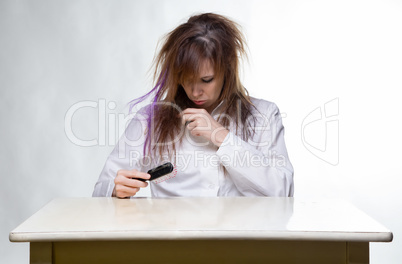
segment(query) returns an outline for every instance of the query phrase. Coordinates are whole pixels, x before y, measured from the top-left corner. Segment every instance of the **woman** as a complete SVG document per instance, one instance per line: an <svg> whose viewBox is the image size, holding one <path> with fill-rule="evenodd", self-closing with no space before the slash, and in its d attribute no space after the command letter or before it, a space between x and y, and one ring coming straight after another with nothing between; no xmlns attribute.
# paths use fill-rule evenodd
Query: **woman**
<svg viewBox="0 0 402 264"><path fill-rule="evenodd" d="M245 44L243 36L234 22L217 14L207 13L192 17L186 22L169 33L155 61L155 72L156 86L146 95L132 102L130 110L136 104L144 100L147 96L154 95L152 103L139 111L130 122L125 132L110 155L95 187L93 196L114 196L122 198L133 196L142 188L147 187L148 183L139 179L150 179L146 171L167 161L173 162L176 171L160 182L150 182L151 195L156 197L179 196L293 196L293 169L288 157L284 141L284 131L279 110L275 104L267 101L250 97L239 79L239 59L245 52Z"/></svg>

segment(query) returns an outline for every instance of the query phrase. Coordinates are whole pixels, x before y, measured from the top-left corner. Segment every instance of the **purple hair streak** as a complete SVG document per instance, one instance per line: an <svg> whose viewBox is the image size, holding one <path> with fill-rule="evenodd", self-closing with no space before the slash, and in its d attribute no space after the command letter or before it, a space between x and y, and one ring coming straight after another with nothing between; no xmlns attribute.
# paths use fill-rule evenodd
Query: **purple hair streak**
<svg viewBox="0 0 402 264"><path fill-rule="evenodd" d="M147 113L147 133L146 138L143 149L143 154L145 157L147 146L149 151L150 151L151 135L151 124L153 116L153 113L155 106L158 101L162 96L162 89L165 85L167 76L167 72L166 70L161 79L161 74L159 78L159 80L153 89L144 95L129 102L129 114L131 114L131 112L134 106L142 102L152 94L155 93L155 95L153 99L150 107L146 109Z"/></svg>

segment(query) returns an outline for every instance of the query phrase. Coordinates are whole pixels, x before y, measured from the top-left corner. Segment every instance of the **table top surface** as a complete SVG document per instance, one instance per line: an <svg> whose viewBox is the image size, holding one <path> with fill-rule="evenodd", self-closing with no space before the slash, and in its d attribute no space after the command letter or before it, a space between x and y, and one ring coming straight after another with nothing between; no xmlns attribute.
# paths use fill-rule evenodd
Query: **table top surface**
<svg viewBox="0 0 402 264"><path fill-rule="evenodd" d="M52 201L24 222L10 233L10 241L15 242L98 240L175 239L254 239L277 240L300 240L383 242L392 241L392 233L380 224L346 201L337 200L303 201L293 198L247 197L229 197L182 198L136 198L128 199L106 198L59 198Z"/></svg>

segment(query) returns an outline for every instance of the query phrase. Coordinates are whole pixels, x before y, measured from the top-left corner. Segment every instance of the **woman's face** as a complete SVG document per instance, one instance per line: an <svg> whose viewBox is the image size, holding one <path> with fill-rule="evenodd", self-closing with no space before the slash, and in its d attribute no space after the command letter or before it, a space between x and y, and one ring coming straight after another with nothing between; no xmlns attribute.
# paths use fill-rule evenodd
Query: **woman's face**
<svg viewBox="0 0 402 264"><path fill-rule="evenodd" d="M220 76L216 76L213 68L210 61L206 60L202 62L199 75L194 78L196 80L188 81L183 84L182 85L188 97L192 102L195 108L202 108L206 109L209 113L219 104L218 99L223 87L223 78Z"/></svg>

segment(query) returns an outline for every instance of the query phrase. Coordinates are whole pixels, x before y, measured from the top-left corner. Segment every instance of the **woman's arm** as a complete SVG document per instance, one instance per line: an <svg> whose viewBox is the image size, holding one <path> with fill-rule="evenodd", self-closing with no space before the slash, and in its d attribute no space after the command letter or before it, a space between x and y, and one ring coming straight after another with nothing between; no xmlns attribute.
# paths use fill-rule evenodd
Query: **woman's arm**
<svg viewBox="0 0 402 264"><path fill-rule="evenodd" d="M222 164L228 172L228 176L234 183L239 192L246 196L293 196L293 168L290 162L287 152L284 139L284 129L280 113L278 107L274 104L263 100L259 100L257 107L261 114L256 115L257 119L255 130L255 135L246 142L230 131L226 137L217 152Z"/></svg>
<svg viewBox="0 0 402 264"><path fill-rule="evenodd" d="M146 187L146 183L132 179L130 178L147 178L148 174L142 173L143 167L141 163L143 156L143 148L145 140L145 136L144 134L146 123L146 118L138 113L133 119L131 119L125 131L122 135L111 153L108 157L97 182L96 182L92 196L96 197L100 197L104 196L108 197L113 196L122 197L135 195L139 188Z"/></svg>

